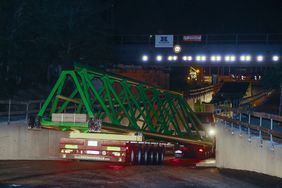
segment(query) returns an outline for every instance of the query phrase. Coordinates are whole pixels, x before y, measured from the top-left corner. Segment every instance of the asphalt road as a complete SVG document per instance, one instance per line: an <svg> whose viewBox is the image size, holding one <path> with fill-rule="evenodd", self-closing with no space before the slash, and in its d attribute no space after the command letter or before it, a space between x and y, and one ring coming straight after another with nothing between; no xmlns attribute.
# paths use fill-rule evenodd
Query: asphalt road
<svg viewBox="0 0 282 188"><path fill-rule="evenodd" d="M147 188L156 187L229 187L282 187L282 180L257 174L251 174L239 171L222 171L215 168L197 168L191 165L194 161L183 162L183 161L172 160L161 166L129 166L118 164L100 162L76 161L0 161L0 187L51 187L55 188L64 187L91 187L95 188L114 187L143 187Z"/></svg>

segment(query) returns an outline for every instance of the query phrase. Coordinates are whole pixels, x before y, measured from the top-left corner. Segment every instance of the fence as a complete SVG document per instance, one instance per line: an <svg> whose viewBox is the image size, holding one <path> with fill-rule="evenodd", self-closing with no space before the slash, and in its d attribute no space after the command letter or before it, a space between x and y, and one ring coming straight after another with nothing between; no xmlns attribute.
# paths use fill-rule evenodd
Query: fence
<svg viewBox="0 0 282 188"><path fill-rule="evenodd" d="M231 109L232 113L229 112L229 117L227 116L228 112L222 112L222 114L216 114L215 117L221 120L224 125L224 126L228 126L231 128L232 132L235 131L239 131L239 134L246 133L248 136L249 141L251 141L251 138L254 136L258 137L262 145L264 139L265 140L269 140L272 146L276 143L282 144L282 116L275 115L271 114L256 112L252 112L244 111L237 109Z"/></svg>
<svg viewBox="0 0 282 188"><path fill-rule="evenodd" d="M19 101L14 100L0 100L0 123L5 123L10 124L11 121L16 121L23 120L27 122L30 115L35 115L39 110L44 101L42 100Z"/></svg>

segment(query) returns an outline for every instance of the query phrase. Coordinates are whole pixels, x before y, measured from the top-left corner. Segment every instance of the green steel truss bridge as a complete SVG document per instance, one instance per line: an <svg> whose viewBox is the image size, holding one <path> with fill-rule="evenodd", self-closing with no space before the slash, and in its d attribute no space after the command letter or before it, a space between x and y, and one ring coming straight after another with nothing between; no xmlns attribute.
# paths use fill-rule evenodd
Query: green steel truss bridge
<svg viewBox="0 0 282 188"><path fill-rule="evenodd" d="M62 71L52 90L38 114L42 126L56 128L65 131L74 129L78 129L84 132L88 132L88 122L53 122L51 116L54 113L69 113L86 114L88 119L101 119L103 124L118 128L122 128L168 136L200 141L200 137L199 132L202 128L201 122L193 112L189 106L181 93L171 91L159 88L130 79L99 70L78 65L72 70Z"/></svg>

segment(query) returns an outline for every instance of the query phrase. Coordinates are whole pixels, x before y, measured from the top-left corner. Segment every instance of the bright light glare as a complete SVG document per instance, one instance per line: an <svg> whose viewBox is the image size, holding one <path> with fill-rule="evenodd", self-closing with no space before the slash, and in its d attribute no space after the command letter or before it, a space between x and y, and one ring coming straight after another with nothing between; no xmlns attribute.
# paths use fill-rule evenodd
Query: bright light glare
<svg viewBox="0 0 282 188"><path fill-rule="evenodd" d="M211 56L211 61L214 61L212 62L217 61L221 61L221 56L217 55L218 56Z"/></svg>
<svg viewBox="0 0 282 188"><path fill-rule="evenodd" d="M179 58L177 56L173 56L173 60L175 61Z"/></svg>
<svg viewBox="0 0 282 188"><path fill-rule="evenodd" d="M233 55L229 55L225 56L225 61L228 62L234 62L236 59L237 58Z"/></svg>
<svg viewBox="0 0 282 188"><path fill-rule="evenodd" d="M242 55L241 57L240 55L240 60L243 61L251 61L251 56L249 55L244 56L246 55Z"/></svg>
<svg viewBox="0 0 282 188"><path fill-rule="evenodd" d="M158 61L162 61L162 57L163 56L159 55L157 56L156 57L157 62Z"/></svg>
<svg viewBox="0 0 282 188"><path fill-rule="evenodd" d="M210 128L208 131L209 136L215 136L216 132L214 128Z"/></svg>
<svg viewBox="0 0 282 188"><path fill-rule="evenodd" d="M168 61L172 61L173 59L173 57L172 56L168 56Z"/></svg>
<svg viewBox="0 0 282 188"><path fill-rule="evenodd" d="M196 56L196 61L206 61L206 56Z"/></svg>
<svg viewBox="0 0 282 188"><path fill-rule="evenodd" d="M230 59L232 62L236 60L236 57L234 56L230 56Z"/></svg>
<svg viewBox="0 0 282 188"><path fill-rule="evenodd" d="M149 59L147 55L143 55L142 57L142 61L146 62L147 60L148 62L148 58Z"/></svg>
<svg viewBox="0 0 282 188"><path fill-rule="evenodd" d="M251 61L251 56L247 55L249 56L246 56L246 61Z"/></svg>
<svg viewBox="0 0 282 188"><path fill-rule="evenodd" d="M260 56L257 56L257 61L261 62L262 60L263 62L264 58L262 55L258 55Z"/></svg>
<svg viewBox="0 0 282 188"><path fill-rule="evenodd" d="M184 56L181 58L185 61L192 61L192 56Z"/></svg>
<svg viewBox="0 0 282 188"><path fill-rule="evenodd" d="M275 61L279 61L279 56L276 55L272 57L272 60Z"/></svg>
<svg viewBox="0 0 282 188"><path fill-rule="evenodd" d="M180 45L175 45L174 48L174 52L176 53L180 53L182 49Z"/></svg>

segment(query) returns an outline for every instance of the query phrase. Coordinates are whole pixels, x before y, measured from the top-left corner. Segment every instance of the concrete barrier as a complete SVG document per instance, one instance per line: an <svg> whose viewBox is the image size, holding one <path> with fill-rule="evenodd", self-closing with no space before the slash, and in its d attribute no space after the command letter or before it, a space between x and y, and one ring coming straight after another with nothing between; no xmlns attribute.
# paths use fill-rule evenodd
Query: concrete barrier
<svg viewBox="0 0 282 188"><path fill-rule="evenodd" d="M66 132L57 131L44 129L34 130L36 129L30 129L32 130L27 129L27 125L22 122L20 123L15 123L8 125L4 124L0 124L0 160L50 160L59 158L59 141L61 137L68 137L68 133Z"/></svg>
<svg viewBox="0 0 282 188"><path fill-rule="evenodd" d="M231 128L224 127L223 125L219 124L217 127L216 150L216 166L219 168L223 168L243 170L252 171L282 178L282 145L274 145L274 148L269 141L264 141L261 143L258 137L252 137L249 139L247 134L243 133L240 135L238 130L232 131Z"/></svg>

